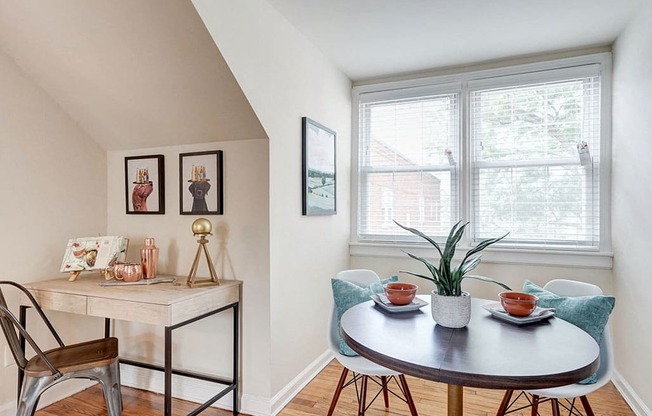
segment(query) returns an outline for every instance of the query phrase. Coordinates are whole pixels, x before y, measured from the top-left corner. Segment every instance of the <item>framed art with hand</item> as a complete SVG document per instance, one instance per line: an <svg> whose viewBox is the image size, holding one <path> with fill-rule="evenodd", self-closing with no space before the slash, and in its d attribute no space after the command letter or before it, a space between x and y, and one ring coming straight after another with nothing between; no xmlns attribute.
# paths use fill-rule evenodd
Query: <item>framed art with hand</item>
<svg viewBox="0 0 652 416"><path fill-rule="evenodd" d="M165 214L164 183L164 155L149 155L147 156L139 156L125 157L125 190L126 214Z"/></svg>

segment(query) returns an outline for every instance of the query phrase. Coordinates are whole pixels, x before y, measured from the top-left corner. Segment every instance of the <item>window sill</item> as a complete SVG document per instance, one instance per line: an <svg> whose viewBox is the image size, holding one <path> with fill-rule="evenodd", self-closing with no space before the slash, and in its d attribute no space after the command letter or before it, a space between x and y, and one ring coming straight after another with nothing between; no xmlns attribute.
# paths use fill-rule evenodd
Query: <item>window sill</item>
<svg viewBox="0 0 652 416"><path fill-rule="evenodd" d="M513 249L489 249L482 251L482 259L483 263L518 264L572 267L595 269L612 269L613 263L613 252L590 252L551 250ZM408 244L371 243L351 242L349 246L350 255L354 257L389 257L406 258L404 250L421 257L430 259L436 251L431 247L422 245ZM460 247L459 253L454 258L461 260L460 253L464 253L469 248Z"/></svg>

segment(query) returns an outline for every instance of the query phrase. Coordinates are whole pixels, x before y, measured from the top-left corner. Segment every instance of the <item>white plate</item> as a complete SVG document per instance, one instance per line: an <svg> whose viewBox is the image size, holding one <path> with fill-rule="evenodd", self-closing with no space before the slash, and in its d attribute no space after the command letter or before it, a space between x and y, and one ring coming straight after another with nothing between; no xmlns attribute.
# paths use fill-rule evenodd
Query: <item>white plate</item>
<svg viewBox="0 0 652 416"><path fill-rule="evenodd" d="M415 311L429 304L416 296L410 304L404 305L395 305L390 302L385 295L381 293L382 294L374 294L370 295L371 299L379 306L385 310L391 312L400 312Z"/></svg>
<svg viewBox="0 0 652 416"><path fill-rule="evenodd" d="M522 317L512 316L505 311L500 303L492 303L483 305L481 306L495 317L508 322L518 324L525 324L532 323L547 319L555 315L555 310L545 309L537 307L530 316Z"/></svg>

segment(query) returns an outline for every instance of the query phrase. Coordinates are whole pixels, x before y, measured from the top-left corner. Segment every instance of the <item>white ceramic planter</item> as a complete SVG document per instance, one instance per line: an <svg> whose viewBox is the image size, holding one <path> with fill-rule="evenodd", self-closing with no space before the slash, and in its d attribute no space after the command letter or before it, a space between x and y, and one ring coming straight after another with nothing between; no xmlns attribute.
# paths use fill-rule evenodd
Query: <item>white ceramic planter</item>
<svg viewBox="0 0 652 416"><path fill-rule="evenodd" d="M471 295L467 292L462 292L462 296L442 296L433 290L431 294L431 309L433 320L439 325L449 328L460 328L464 327L470 322L471 314Z"/></svg>

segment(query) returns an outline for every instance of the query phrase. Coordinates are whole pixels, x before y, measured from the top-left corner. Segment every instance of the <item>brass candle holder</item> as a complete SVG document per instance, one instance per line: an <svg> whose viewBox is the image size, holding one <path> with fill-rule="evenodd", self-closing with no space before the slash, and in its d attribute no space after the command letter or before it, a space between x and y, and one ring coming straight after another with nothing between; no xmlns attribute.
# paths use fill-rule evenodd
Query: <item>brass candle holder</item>
<svg viewBox="0 0 652 416"><path fill-rule="evenodd" d="M200 218L193 222L192 227L193 235L201 237L197 241L199 244L187 281L187 285L192 288L207 285L219 285L219 281L207 248L205 247L208 242L206 237L211 235L212 225L208 219ZM196 274L199 264L199 260L202 252L205 254L208 265L210 275L210 279L200 280L196 280Z"/></svg>

